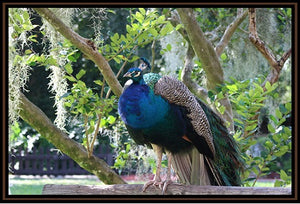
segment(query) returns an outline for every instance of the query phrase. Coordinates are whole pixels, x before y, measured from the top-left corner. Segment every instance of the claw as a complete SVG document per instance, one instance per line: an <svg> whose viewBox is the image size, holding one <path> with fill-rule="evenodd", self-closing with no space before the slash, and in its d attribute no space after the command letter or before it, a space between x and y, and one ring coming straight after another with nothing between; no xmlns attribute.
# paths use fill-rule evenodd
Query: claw
<svg viewBox="0 0 300 204"><path fill-rule="evenodd" d="M144 184L142 191L145 192L148 187L152 185L156 187L158 186L161 190L164 183L162 182L161 181L160 177L158 177L154 176L156 177L152 180L151 180Z"/></svg>
<svg viewBox="0 0 300 204"><path fill-rule="evenodd" d="M166 191L168 186L173 183L172 180L166 179L168 180L166 180L163 182L162 195L164 195Z"/></svg>

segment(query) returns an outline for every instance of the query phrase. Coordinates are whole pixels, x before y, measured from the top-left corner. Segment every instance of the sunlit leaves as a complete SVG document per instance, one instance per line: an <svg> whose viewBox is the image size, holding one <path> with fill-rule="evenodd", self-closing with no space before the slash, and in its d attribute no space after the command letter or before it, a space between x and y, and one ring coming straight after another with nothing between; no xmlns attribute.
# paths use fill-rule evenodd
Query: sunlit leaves
<svg viewBox="0 0 300 204"><path fill-rule="evenodd" d="M100 127L105 127L114 124L116 120L116 116L110 115L114 107L115 102L115 96L108 99L105 99L100 96L90 88L86 86L85 82L80 79L85 75L86 71L82 68L74 77L73 74L74 71L70 63L67 63L65 68L67 75L63 76L73 84L69 92L60 97L60 100L64 99L64 104L73 115L84 117L84 122L83 124L84 128L83 143L87 148L88 153L89 157L93 151L93 147ZM103 82L99 80L95 80L94 83L98 85L103 86Z"/></svg>
<svg viewBox="0 0 300 204"><path fill-rule="evenodd" d="M258 128L258 119L261 108L265 106L264 101L269 97L276 94L277 83L272 84L268 82L265 85L265 90L261 85L264 79L258 78L241 81L239 81L231 77L231 82L227 82L216 89L220 92L214 93L212 91L208 92L208 96L214 104L217 110L221 113L223 112L222 107L219 102L227 94L231 102L234 111L236 115L234 119L236 133L234 134L234 138L238 141L242 154L245 159L247 168L245 170L243 176L243 181L245 186L255 185L256 181L261 177L269 174L275 171L271 167L275 160L282 157L291 151L292 146L291 141L291 137L292 133L291 128L283 125L287 117L289 117L292 107L290 102L284 104L280 104L278 108L275 109L273 113L268 115L269 119L270 119L267 127L269 134L264 137L260 137L256 135ZM290 183L289 171L288 173L280 171L282 181L276 181L275 186L282 186ZM257 156L253 156L247 151L258 146L263 149L255 153ZM254 175L251 178L250 175Z"/></svg>
<svg viewBox="0 0 300 204"><path fill-rule="evenodd" d="M165 20L166 17L163 15L159 15L155 9L149 9L139 8L129 16L130 20L129 21L130 23L126 25L126 34L121 34L115 33L110 37L111 43L103 46L99 51L104 54L104 55L108 61L113 60L118 64L124 61L129 61L131 62L136 60L136 56L132 53L138 47L142 47L154 41L159 39L173 31L174 29L171 23ZM177 29L178 29L182 26L178 26Z"/></svg>
<svg viewBox="0 0 300 204"><path fill-rule="evenodd" d="M9 23L13 25L14 31L11 35L13 36L10 36L14 39L20 37L20 36L23 32L30 31L38 26L39 25L33 25L31 22L29 14L27 10L27 9L26 9L13 8L9 9ZM29 36L29 40L32 41L36 41L36 37L34 34L33 36Z"/></svg>
<svg viewBox="0 0 300 204"><path fill-rule="evenodd" d="M71 75L73 73L73 69L70 63L69 63L65 65L65 69L68 74Z"/></svg>

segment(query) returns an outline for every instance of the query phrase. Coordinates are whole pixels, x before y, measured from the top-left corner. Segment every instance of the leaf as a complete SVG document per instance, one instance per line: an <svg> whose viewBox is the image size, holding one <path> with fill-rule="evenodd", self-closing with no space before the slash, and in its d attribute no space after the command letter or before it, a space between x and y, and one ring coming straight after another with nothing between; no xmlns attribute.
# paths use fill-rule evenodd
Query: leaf
<svg viewBox="0 0 300 204"><path fill-rule="evenodd" d="M144 17L140 12L136 12L135 17L140 23L142 23L144 19Z"/></svg>
<svg viewBox="0 0 300 204"><path fill-rule="evenodd" d="M282 181L278 180L276 180L274 184L274 187L281 187L283 183Z"/></svg>
<svg viewBox="0 0 300 204"><path fill-rule="evenodd" d="M274 123L276 126L278 123L278 122L277 118L272 115L269 116L270 118Z"/></svg>
<svg viewBox="0 0 300 204"><path fill-rule="evenodd" d="M268 80L265 85L265 86L267 90L267 91L271 91L271 87L272 89L270 82Z"/></svg>
<svg viewBox="0 0 300 204"><path fill-rule="evenodd" d="M234 85L229 85L225 86L231 91L234 92L238 91L238 89L237 85L233 84Z"/></svg>
<svg viewBox="0 0 300 204"><path fill-rule="evenodd" d="M265 146L271 150L273 146L273 143L270 141L266 141L265 144Z"/></svg>
<svg viewBox="0 0 300 204"><path fill-rule="evenodd" d="M163 36L167 35L169 33L173 30L173 27L171 23L167 23L161 30L160 34Z"/></svg>
<svg viewBox="0 0 300 204"><path fill-rule="evenodd" d="M59 101L60 100L70 95L72 93L68 92L59 97Z"/></svg>
<svg viewBox="0 0 300 204"><path fill-rule="evenodd" d="M144 8L139 8L139 10L143 16L144 14L145 16L146 12Z"/></svg>
<svg viewBox="0 0 300 204"><path fill-rule="evenodd" d="M225 106L224 107L223 105L219 107L218 110L222 115L223 115L226 109Z"/></svg>
<svg viewBox="0 0 300 204"><path fill-rule="evenodd" d="M275 133L275 129L272 124L269 123L268 125L268 129L271 133Z"/></svg>
<svg viewBox="0 0 300 204"><path fill-rule="evenodd" d="M73 82L76 82L77 80L72 76L64 76L65 79L66 77L69 81Z"/></svg>
<svg viewBox="0 0 300 204"><path fill-rule="evenodd" d="M74 58L72 55L70 55L67 57L70 61L75 62L76 62L75 56Z"/></svg>
<svg viewBox="0 0 300 204"><path fill-rule="evenodd" d="M227 55L224 53L222 53L221 56L220 56L223 61L227 59Z"/></svg>
<svg viewBox="0 0 300 204"><path fill-rule="evenodd" d="M65 65L65 69L68 74L72 74L73 72L73 71L72 67L70 63L69 63Z"/></svg>
<svg viewBox="0 0 300 204"><path fill-rule="evenodd" d="M288 146L281 146L279 150L275 152L274 151L274 155L277 157L280 157L287 153L287 152L289 148Z"/></svg>
<svg viewBox="0 0 300 204"><path fill-rule="evenodd" d="M111 123L111 125L115 123L116 119L117 118L111 115L109 116L108 116L107 120L110 125Z"/></svg>
<svg viewBox="0 0 300 204"><path fill-rule="evenodd" d="M245 130L247 131L251 131L255 129L257 126L256 122L255 124L248 126L247 126Z"/></svg>
<svg viewBox="0 0 300 204"><path fill-rule="evenodd" d="M286 108L288 112L290 112L292 107L291 108L291 103L287 103L285 104L285 108Z"/></svg>
<svg viewBox="0 0 300 204"><path fill-rule="evenodd" d="M289 18L290 16L291 18L292 12L291 8L287 8L287 15Z"/></svg>
<svg viewBox="0 0 300 204"><path fill-rule="evenodd" d="M252 170L255 175L258 175L259 173L258 169L255 167L253 167Z"/></svg>
<svg viewBox="0 0 300 204"><path fill-rule="evenodd" d="M219 99L223 99L224 97L223 93L221 92L220 91L217 95L218 100Z"/></svg>
<svg viewBox="0 0 300 204"><path fill-rule="evenodd" d="M172 47L171 44L167 44L166 48L167 48L168 51L171 51Z"/></svg>
<svg viewBox="0 0 300 204"><path fill-rule="evenodd" d="M94 83L98 84L96 85L102 86L103 84L104 83L100 80L94 80Z"/></svg>
<svg viewBox="0 0 300 204"><path fill-rule="evenodd" d="M288 127L284 127L284 132L289 136L291 136L292 132L291 131Z"/></svg>
<svg viewBox="0 0 300 204"><path fill-rule="evenodd" d="M154 37L157 37L158 36L158 32L153 28L150 28L149 31Z"/></svg>
<svg viewBox="0 0 300 204"><path fill-rule="evenodd" d="M118 43L119 35L120 34L116 33L111 37L112 42L116 43L117 45Z"/></svg>
<svg viewBox="0 0 300 204"><path fill-rule="evenodd" d="M129 152L131 148L131 146L128 142L128 144L126 144L126 152Z"/></svg>
<svg viewBox="0 0 300 204"><path fill-rule="evenodd" d="M280 172L280 178L285 181L288 180L288 176L285 171L281 169Z"/></svg>
<svg viewBox="0 0 300 204"><path fill-rule="evenodd" d="M159 24L163 23L165 19L165 16L163 15L159 17L156 22Z"/></svg>
<svg viewBox="0 0 300 204"><path fill-rule="evenodd" d="M270 170L270 168L266 167L265 167L260 170L264 172L269 172Z"/></svg>
<svg viewBox="0 0 300 204"><path fill-rule="evenodd" d="M274 134L273 136L272 134L272 139L277 143L281 142L280 141L280 139L278 135L279 134Z"/></svg>
<svg viewBox="0 0 300 204"><path fill-rule="evenodd" d="M81 69L77 75L76 73L76 77L78 80L87 72L85 70Z"/></svg>
<svg viewBox="0 0 300 204"><path fill-rule="evenodd" d="M183 27L183 24L178 24L175 29L176 31Z"/></svg>
<svg viewBox="0 0 300 204"><path fill-rule="evenodd" d="M282 118L282 114L279 109L277 109L275 110L275 114L279 120L280 119Z"/></svg>
<svg viewBox="0 0 300 204"><path fill-rule="evenodd" d="M256 88L255 90L261 92L259 93L263 93L264 92L262 87L258 84L257 83L253 83Z"/></svg>

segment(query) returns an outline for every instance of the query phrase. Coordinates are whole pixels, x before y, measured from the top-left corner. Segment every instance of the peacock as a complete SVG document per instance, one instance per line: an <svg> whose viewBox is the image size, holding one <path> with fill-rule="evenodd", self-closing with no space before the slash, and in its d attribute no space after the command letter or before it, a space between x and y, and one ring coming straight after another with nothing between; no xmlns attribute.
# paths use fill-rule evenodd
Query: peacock
<svg viewBox="0 0 300 204"><path fill-rule="evenodd" d="M150 68L150 64L145 58L141 58L142 62L139 67L130 68L127 73L123 76L129 79L124 87L124 90L119 99L118 106L118 111L132 139L139 145L146 145L153 149L157 156L157 169L153 180L146 182L143 188L143 192L151 185L159 186L164 194L167 187L171 182L171 166L179 179L180 183L190 185L207 185L230 186L237 186L241 185L240 172L242 171L244 163L237 144L234 139L225 126L223 121L215 112L199 99L195 97L181 81L169 76L163 76L153 73L148 73ZM168 159L167 176L164 182L160 177L162 157L163 153L166 153Z"/></svg>

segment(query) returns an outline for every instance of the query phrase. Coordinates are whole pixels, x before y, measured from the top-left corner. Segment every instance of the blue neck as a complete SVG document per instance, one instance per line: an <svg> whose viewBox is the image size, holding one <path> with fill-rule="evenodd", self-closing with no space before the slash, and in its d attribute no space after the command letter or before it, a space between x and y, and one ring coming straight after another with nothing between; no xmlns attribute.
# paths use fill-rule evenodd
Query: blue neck
<svg viewBox="0 0 300 204"><path fill-rule="evenodd" d="M134 80L136 79L131 79L133 80L133 84L146 85L145 81L144 81L143 77L138 81Z"/></svg>
<svg viewBox="0 0 300 204"><path fill-rule="evenodd" d="M124 91L120 98L119 103L119 113L123 121L128 125L134 128L145 128L153 126L156 123L160 121L164 117L167 112L169 108L167 101L160 96L154 94L153 90L152 90L146 85L144 80L141 80L132 84L126 89Z"/></svg>

